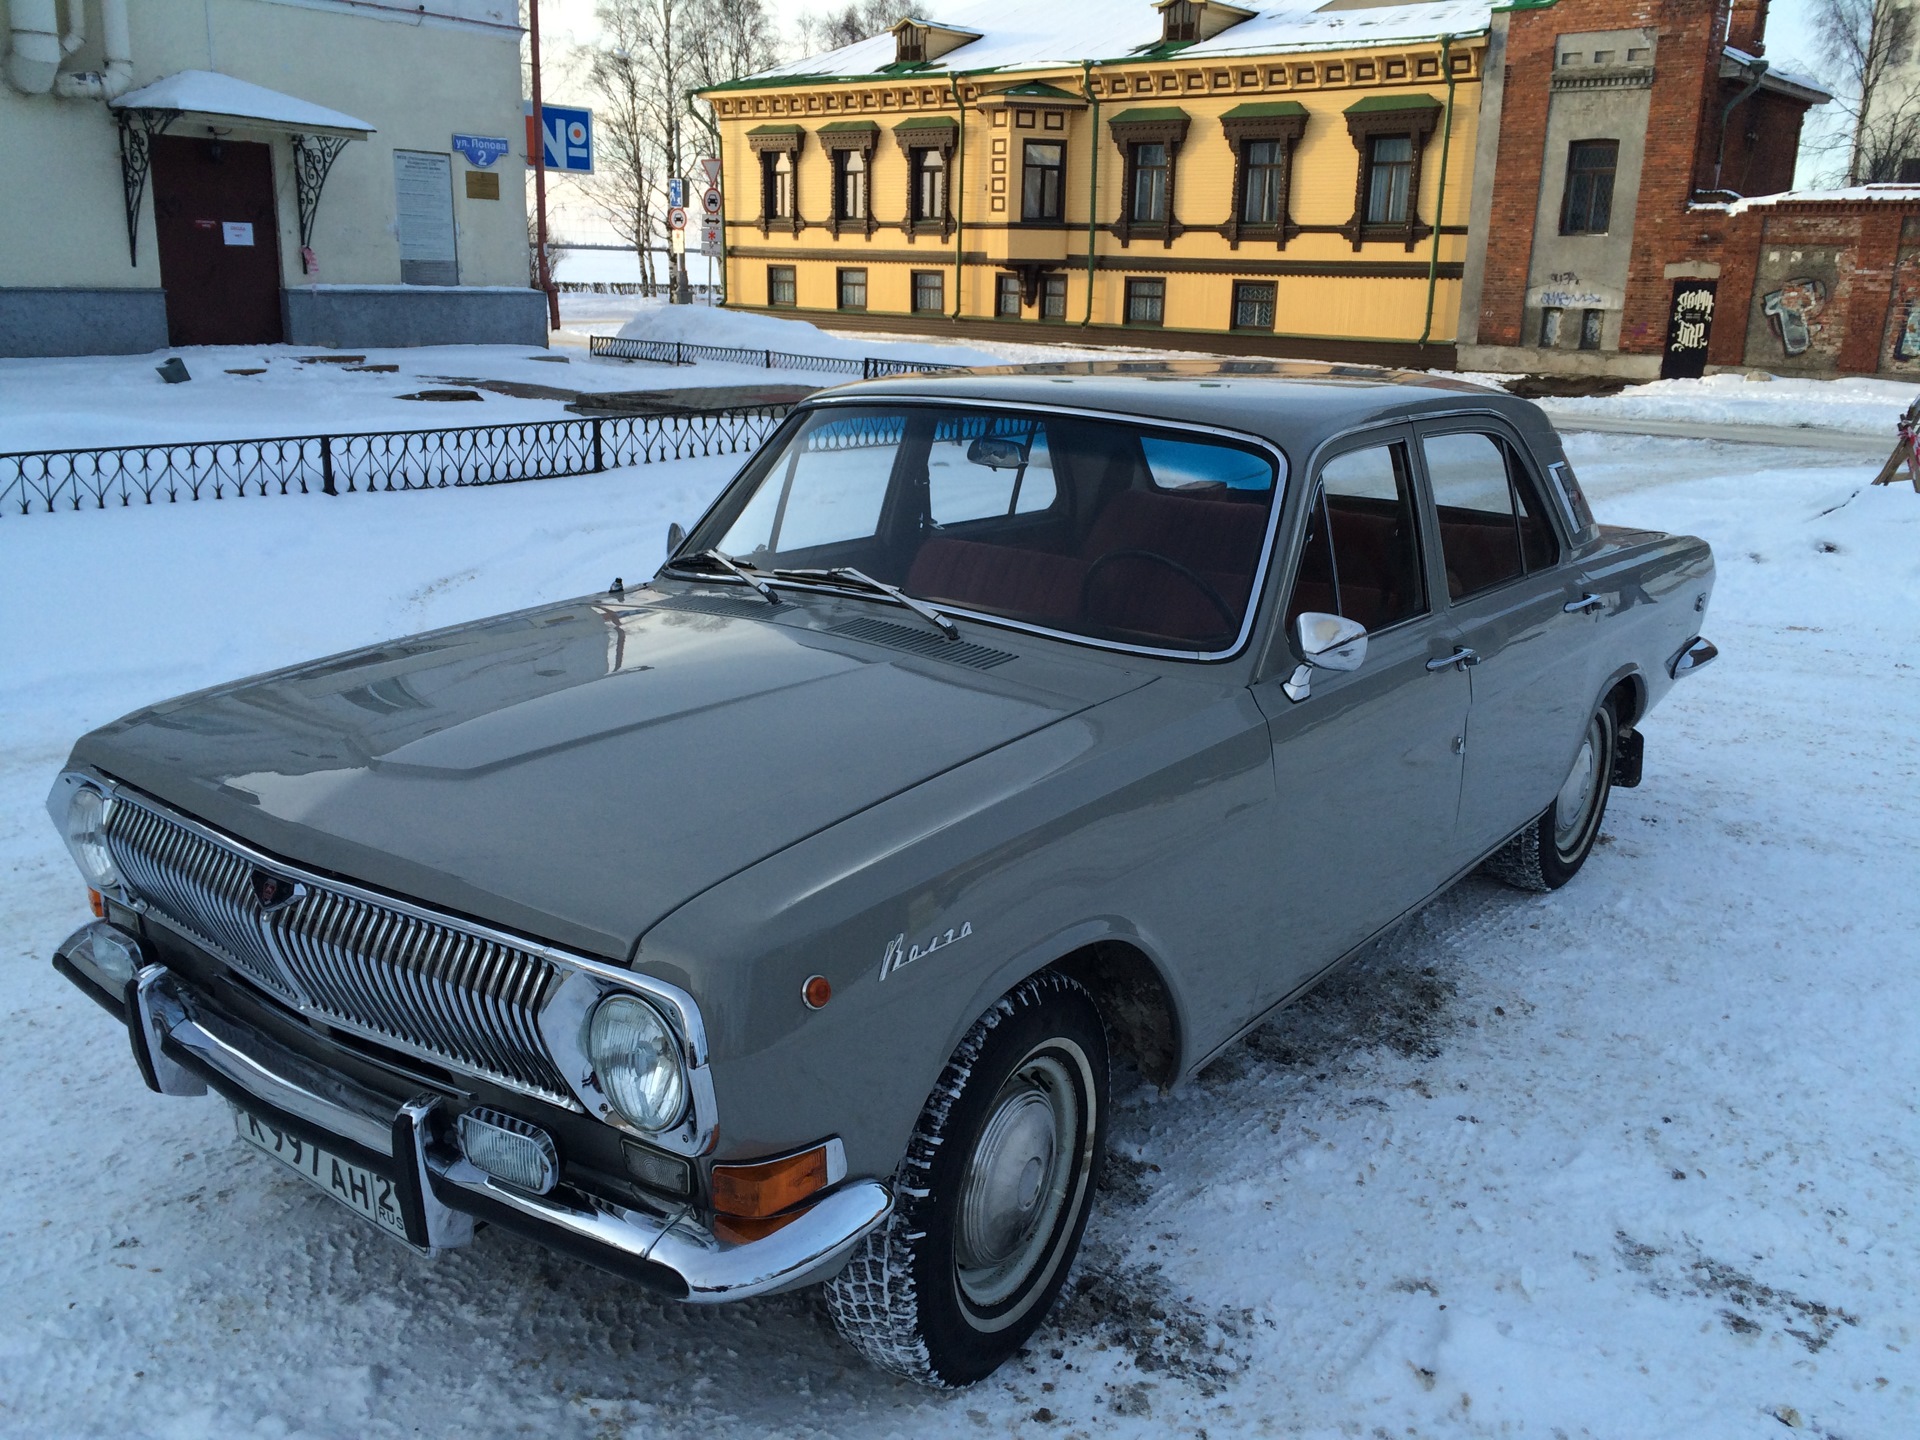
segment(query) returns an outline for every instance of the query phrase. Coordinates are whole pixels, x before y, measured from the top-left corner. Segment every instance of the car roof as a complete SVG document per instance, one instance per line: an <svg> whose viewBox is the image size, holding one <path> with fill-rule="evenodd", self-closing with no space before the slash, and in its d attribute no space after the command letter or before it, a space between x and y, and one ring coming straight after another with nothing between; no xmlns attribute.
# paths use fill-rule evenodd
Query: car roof
<svg viewBox="0 0 1920 1440"><path fill-rule="evenodd" d="M819 393L814 400L934 398L1008 404L1047 404L1178 423L1211 425L1273 440L1298 464L1323 440L1360 426L1427 413L1493 409L1530 432L1546 423L1536 407L1499 389L1451 377L1351 364L1259 359L1155 360L1077 361L912 374L844 385Z"/></svg>

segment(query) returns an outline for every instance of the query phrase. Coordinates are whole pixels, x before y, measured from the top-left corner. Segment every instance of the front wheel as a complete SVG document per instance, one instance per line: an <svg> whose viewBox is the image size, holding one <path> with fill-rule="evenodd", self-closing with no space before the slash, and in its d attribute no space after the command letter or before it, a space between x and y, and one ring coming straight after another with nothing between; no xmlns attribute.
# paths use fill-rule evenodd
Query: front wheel
<svg viewBox="0 0 1920 1440"><path fill-rule="evenodd" d="M984 1378L1015 1353L1043 1319L1064 1282L1084 1230L1104 1150L1108 1088L1108 1059L1104 1028L1092 998L1077 982L1049 971L1023 982L980 1017L949 1061L920 1116L895 1183L896 1210L826 1287L829 1310L840 1333L871 1362L935 1387L960 1387Z"/></svg>
<svg viewBox="0 0 1920 1440"><path fill-rule="evenodd" d="M1603 704L1591 719L1565 779L1549 808L1484 863L1487 874L1520 889L1553 891L1571 880L1587 859L1597 839L1611 787L1616 757L1618 722L1610 705Z"/></svg>

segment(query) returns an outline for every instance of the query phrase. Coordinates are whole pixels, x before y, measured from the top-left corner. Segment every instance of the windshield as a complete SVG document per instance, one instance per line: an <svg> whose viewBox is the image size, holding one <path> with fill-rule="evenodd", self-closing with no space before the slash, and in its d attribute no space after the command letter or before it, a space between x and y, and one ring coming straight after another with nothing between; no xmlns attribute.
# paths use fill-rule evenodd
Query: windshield
<svg viewBox="0 0 1920 1440"><path fill-rule="evenodd" d="M1220 653L1238 645L1256 585L1281 477L1273 455L1252 445L1202 433L1073 415L979 407L875 405L825 407L807 412L750 465L688 539L686 552L712 548L759 570L855 568L932 604L1111 642L1184 653Z"/></svg>

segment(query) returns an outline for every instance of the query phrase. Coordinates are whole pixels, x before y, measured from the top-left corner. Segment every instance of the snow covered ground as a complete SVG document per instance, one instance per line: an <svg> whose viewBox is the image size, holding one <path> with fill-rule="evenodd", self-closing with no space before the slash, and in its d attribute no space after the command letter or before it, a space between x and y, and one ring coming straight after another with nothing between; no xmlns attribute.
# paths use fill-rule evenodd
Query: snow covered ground
<svg viewBox="0 0 1920 1440"><path fill-rule="evenodd" d="M1715 544L1721 575L1707 629L1723 656L1651 716L1644 787L1615 793L1599 851L1574 885L1545 898L1470 880L1179 1094L1120 1097L1110 1175L1070 1295L1018 1364L969 1392L938 1396L868 1371L834 1338L808 1294L707 1311L679 1308L497 1232L438 1264L421 1261L239 1145L220 1104L146 1093L111 1022L49 969L45 958L85 909L77 877L39 806L72 737L140 703L260 668L650 573L670 519L689 520L734 465L723 459L462 492L232 501L0 521L0 808L0 1093L6 1096L0 1218L0 1433L40 1436L919 1436L1619 1437L1624 1440L1750 1440L1793 1427L1830 1440L1911 1440L1920 1410L1920 1114L1920 896L1911 873L1920 842L1920 496L1864 486L1872 466L1810 451L1578 435L1569 448L1601 518L1698 532Z"/></svg>

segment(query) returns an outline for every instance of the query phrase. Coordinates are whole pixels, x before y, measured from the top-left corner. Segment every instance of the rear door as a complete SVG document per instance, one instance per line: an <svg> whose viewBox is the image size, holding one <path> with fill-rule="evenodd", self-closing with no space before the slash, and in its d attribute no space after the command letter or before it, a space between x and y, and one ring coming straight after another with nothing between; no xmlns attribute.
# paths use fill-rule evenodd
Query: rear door
<svg viewBox="0 0 1920 1440"><path fill-rule="evenodd" d="M1588 615L1565 610L1574 593L1571 574L1561 561L1566 549L1527 448L1511 430L1490 415L1421 423L1419 447L1432 505L1430 562L1445 579L1436 589L1462 645L1471 653L1472 713L1467 727L1459 842L1466 857L1490 850L1543 811L1564 779L1589 718Z"/></svg>
<svg viewBox="0 0 1920 1440"><path fill-rule="evenodd" d="M1269 1000L1284 994L1438 888L1458 867L1455 826L1470 698L1469 677L1451 665L1430 671L1429 662L1454 651L1454 635L1428 577L1410 428L1399 426L1367 432L1323 457L1312 481L1310 520L1292 566L1286 623L1305 610L1347 614L1370 629L1366 662L1354 672L1312 671L1306 699L1293 700L1284 688L1293 668L1290 647L1255 694L1269 720L1278 798L1275 866L1285 931L1275 948L1287 958Z"/></svg>
<svg viewBox="0 0 1920 1440"><path fill-rule="evenodd" d="M261 143L160 136L152 141L151 160L157 242L171 345L274 344L283 339L276 212L270 147Z"/></svg>

